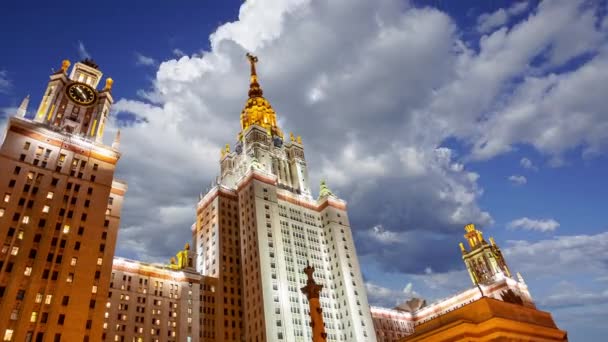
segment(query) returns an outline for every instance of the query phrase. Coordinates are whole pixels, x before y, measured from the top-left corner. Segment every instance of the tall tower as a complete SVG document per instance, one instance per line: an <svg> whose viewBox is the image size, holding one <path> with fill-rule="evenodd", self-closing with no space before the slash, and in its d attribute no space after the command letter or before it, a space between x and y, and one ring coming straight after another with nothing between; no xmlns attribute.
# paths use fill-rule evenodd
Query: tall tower
<svg viewBox="0 0 608 342"><path fill-rule="evenodd" d="M52 74L38 110L33 120L24 118L27 102L21 108L18 116L10 118L0 152L0 237L4 238L0 257L0 336L5 341L96 341L101 338L104 312L123 198L127 188L125 183L114 180L114 171L120 155L119 151L101 143L104 123L111 103L111 79L106 80L106 86L102 91L95 90L102 74L91 60L76 63L68 77L69 61L64 61L60 70Z"/></svg>
<svg viewBox="0 0 608 342"><path fill-rule="evenodd" d="M466 233L464 236L468 243L470 250L466 249L463 243L460 243L462 257L466 266L472 281L476 285L491 282L500 278L507 277L511 277L510 271L499 248L495 243L494 239L490 236L490 245L484 240L482 232L476 229L475 224L469 224L465 226Z"/></svg>
<svg viewBox="0 0 608 342"><path fill-rule="evenodd" d="M323 312L319 300L319 296L323 286L316 283L313 276L314 272L314 267L308 266L303 270L307 276L307 285L301 288L302 293L305 294L309 304L309 308L313 338L312 339L313 342L322 342L326 341L327 333L326 335L325 329L322 312Z"/></svg>
<svg viewBox="0 0 608 342"><path fill-rule="evenodd" d="M323 314L328 341L376 341L365 289L348 220L346 203L333 194L325 184L317 200L312 198L302 140L291 133L287 139L277 124L276 114L270 103L263 95L256 69L257 57L248 54L251 70L248 98L241 114L241 128L232 152L229 145L222 149L220 162L221 173L216 184L197 204L197 220L193 230L197 270L204 275L218 278L217 295L223 301L216 304L216 310L224 317L215 321L216 337L226 341L308 341L312 339L308 302L299 289L307 284L307 279L299 270L307 265L307 259L317 271L318 278L324 289L319 299Z"/></svg>

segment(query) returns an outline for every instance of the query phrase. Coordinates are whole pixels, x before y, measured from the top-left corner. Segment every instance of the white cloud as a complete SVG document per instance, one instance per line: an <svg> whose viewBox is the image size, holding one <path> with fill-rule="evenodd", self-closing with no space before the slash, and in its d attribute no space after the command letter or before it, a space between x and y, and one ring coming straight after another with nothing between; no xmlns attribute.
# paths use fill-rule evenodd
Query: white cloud
<svg viewBox="0 0 608 342"><path fill-rule="evenodd" d="M538 167L528 158L525 157L520 160L520 166L526 169L533 170L538 170Z"/></svg>
<svg viewBox="0 0 608 342"><path fill-rule="evenodd" d="M519 219L511 221L508 225L509 228L514 229L520 229L536 231L545 232L551 232L556 230L560 225L556 220L552 219L531 219L527 217L524 217Z"/></svg>
<svg viewBox="0 0 608 342"><path fill-rule="evenodd" d="M137 53L136 54L136 63L137 65L150 66L154 66L157 64L156 60L150 57L142 55L143 54Z"/></svg>
<svg viewBox="0 0 608 342"><path fill-rule="evenodd" d="M486 33L498 27L500 27L507 23L510 17L516 16L520 14L526 10L529 4L525 1L521 1L513 4L510 8L506 9L501 8L492 13L484 13L478 17L478 25L477 30L481 33Z"/></svg>
<svg viewBox="0 0 608 342"><path fill-rule="evenodd" d="M192 207L197 197L218 174L219 147L232 142L239 129L239 114L245 102L248 80L248 65L243 55L249 50L259 56L258 73L266 96L276 110L281 128L302 136L313 188L320 178L327 178L330 188L347 200L358 252L394 271L421 274L425 266L416 261L423 256L436 272L427 275L440 292L442 275L460 265L460 260L451 258L455 236L461 236L462 223L473 222L484 225L492 224L492 216L477 204L484 191L478 184L480 175L467 165L468 158L487 159L511 149L512 144L532 144L529 136L539 136L561 122L563 113L554 111L526 118L527 127L504 125L503 110L516 102L515 97L526 92L512 81L548 77L547 70L570 58L594 51L601 36L588 21L588 10L562 1L544 2L524 20L483 37L475 45L461 40L461 31L447 14L431 8L410 8L398 0L309 2L308 1L272 1L263 3L251 1L242 4L238 21L220 26L211 37L211 50L160 62L153 85L145 93L148 102L120 99L114 109L135 114L138 120L122 128L124 155L119 164L119 176L127 179L130 185L117 254L129 253L128 245L138 242L143 245L141 258L168 257L190 237L189 227L195 216ZM457 151L442 147L444 140L454 137L473 149ZM534 143L541 153L557 154L585 140L572 139L562 148L550 150ZM160 223L164 210L171 210L174 223ZM568 111L575 114L581 103L575 102ZM592 127L583 124L578 138ZM171 241L162 240L170 232L175 232ZM534 121L545 115L550 117L540 123ZM407 249L409 258L399 257ZM562 48L574 43L572 51ZM536 127L532 133L525 132L528 127ZM145 237L139 227L147 227ZM570 25L576 34L566 32ZM566 74L555 72L555 78Z"/></svg>
<svg viewBox="0 0 608 342"><path fill-rule="evenodd" d="M527 179L525 176L519 175L512 175L508 177L508 179L512 184L517 185L523 185L527 183Z"/></svg>
<svg viewBox="0 0 608 342"><path fill-rule="evenodd" d="M4 70L0 70L0 94L8 94L10 90L11 90L13 85L11 80L8 77L8 73Z"/></svg>
<svg viewBox="0 0 608 342"><path fill-rule="evenodd" d="M91 56L89 52L87 50L83 42L82 41L78 41L78 53L80 58L83 59L87 59L91 58Z"/></svg>
<svg viewBox="0 0 608 342"><path fill-rule="evenodd" d="M392 289L375 284L371 282L366 282L365 285L368 298L368 301L374 305L392 308L397 306L412 298L420 298L420 294L415 291L411 282L407 283L405 287L401 291Z"/></svg>
<svg viewBox="0 0 608 342"><path fill-rule="evenodd" d="M177 58L178 56L178 58L186 55L185 52L178 48L176 48L172 50L172 52Z"/></svg>

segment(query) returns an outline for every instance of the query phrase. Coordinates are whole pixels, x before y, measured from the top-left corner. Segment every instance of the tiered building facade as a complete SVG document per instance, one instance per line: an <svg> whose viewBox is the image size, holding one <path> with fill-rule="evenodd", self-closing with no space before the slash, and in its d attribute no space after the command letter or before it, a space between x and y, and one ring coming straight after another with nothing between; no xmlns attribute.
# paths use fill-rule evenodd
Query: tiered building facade
<svg viewBox="0 0 608 342"><path fill-rule="evenodd" d="M105 146L101 140L112 100L111 92L112 80L108 78L103 90L96 90L103 74L92 61L87 60L74 64L68 77L69 61L64 61L60 70L53 73L33 119L25 118L28 99L24 101L16 116L10 118L0 152L0 236L3 240L0 256L0 337L5 341L95 341L100 339L123 197L127 188L125 183L114 179L114 171L119 158L118 142L113 146Z"/></svg>

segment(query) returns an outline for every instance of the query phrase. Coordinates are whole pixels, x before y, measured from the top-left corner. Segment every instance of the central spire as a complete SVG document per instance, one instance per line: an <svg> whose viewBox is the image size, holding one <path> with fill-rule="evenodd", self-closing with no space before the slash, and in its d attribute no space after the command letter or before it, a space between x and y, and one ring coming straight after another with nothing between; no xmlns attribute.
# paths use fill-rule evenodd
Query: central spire
<svg viewBox="0 0 608 342"><path fill-rule="evenodd" d="M256 64L258 60L257 56L252 55L248 52L246 55L250 63L251 70L250 83L250 88L248 94L250 98L259 97L263 97L263 92L258 82L257 77L256 68Z"/></svg>
<svg viewBox="0 0 608 342"><path fill-rule="evenodd" d="M256 67L256 63L258 62L258 58L250 53L245 54L249 60L251 73L250 78L250 85L248 93L249 97L241 114L241 122L242 130L239 135L239 140L241 139L244 132L247 128L253 125L256 125L265 129L269 135L278 136L283 138L283 134L277 125L276 115L274 110L270 104L263 96L263 92L258 82Z"/></svg>

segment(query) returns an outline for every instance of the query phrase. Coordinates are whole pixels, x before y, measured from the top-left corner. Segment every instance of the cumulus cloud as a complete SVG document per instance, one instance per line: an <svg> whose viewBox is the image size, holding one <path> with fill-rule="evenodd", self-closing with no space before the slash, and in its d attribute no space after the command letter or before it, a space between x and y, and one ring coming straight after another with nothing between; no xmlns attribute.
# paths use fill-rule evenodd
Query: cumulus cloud
<svg viewBox="0 0 608 342"><path fill-rule="evenodd" d="M521 1L519 2L515 2L510 8L506 9L501 8L492 13L485 13L479 16L477 22L478 26L477 27L478 32L482 33L486 33L498 27L502 26L507 23L510 17L516 16L520 14L525 11L528 7L528 3L525 1Z"/></svg>
<svg viewBox="0 0 608 342"><path fill-rule="evenodd" d="M8 77L8 73L4 70L0 70L0 94L8 94L10 90L11 90L13 85L11 80Z"/></svg>
<svg viewBox="0 0 608 342"><path fill-rule="evenodd" d="M145 100L121 99L115 105L115 111L133 114L135 121L113 123L112 131L121 126L123 155L118 174L129 182L117 254L151 260L165 260L191 236L189 228L195 217L194 206L197 197L217 175L220 146L232 142L240 127L238 118L246 99L248 68L244 55L248 50L259 56L258 73L266 97L274 105L281 128L302 136L313 186L324 177L335 192L348 201L353 234L364 272L372 259L379 271L409 275L415 289L425 288L440 296L471 286L455 242L461 238L463 224L473 222L485 226L494 223L491 214L478 203L484 192L478 182L481 176L467 162L472 159L489 159L512 150L514 144L528 144L552 158L581 144L587 149L601 150L605 130L597 129L608 120L603 114L603 102L592 101L604 88L601 44L605 42L604 26L593 24L596 12L576 1L541 2L525 19L499 29L472 42L462 41L461 29L449 16L434 8L415 8L396 0L318 2L314 1L244 2L237 21L220 26L210 37L211 49L198 54L160 62L153 85L142 93ZM464 149L456 150L442 145L451 137L464 142ZM579 56L590 56L568 72L561 66ZM569 104L567 109L551 105L550 100ZM534 79L545 85L540 91L532 85ZM572 129L571 134L562 135L561 127ZM527 105L516 110L520 100Z"/></svg>
<svg viewBox="0 0 608 342"><path fill-rule="evenodd" d="M608 231L597 234L586 234L566 236L557 236L550 239L533 242L521 240L508 241L504 252L509 263L516 264L521 273L530 277L552 277L564 279L570 276L580 277L584 273L589 280L608 275Z"/></svg>
<svg viewBox="0 0 608 342"><path fill-rule="evenodd" d="M136 58L136 63L137 65L150 66L154 66L157 64L156 60L151 57L146 56L139 53L137 53L135 54Z"/></svg>
<svg viewBox="0 0 608 342"><path fill-rule="evenodd" d="M178 48L176 48L172 50L172 52L177 58L178 56L178 58L186 55L185 52Z"/></svg>
<svg viewBox="0 0 608 342"><path fill-rule="evenodd" d="M533 170L538 170L538 168L529 158L523 157L520 161L520 166L526 169Z"/></svg>
<svg viewBox="0 0 608 342"><path fill-rule="evenodd" d="M552 219L531 219L527 217L524 217L519 219L511 221L508 225L508 228L515 229L520 229L536 231L543 232L552 232L556 230L560 225L556 220Z"/></svg>
<svg viewBox="0 0 608 342"><path fill-rule="evenodd" d="M92 58L89 52L87 50L83 42L82 41L78 41L77 49L79 57L82 59Z"/></svg>
<svg viewBox="0 0 608 342"><path fill-rule="evenodd" d="M527 183L527 179L525 176L519 175L512 175L508 177L508 179L512 184L517 185L523 185Z"/></svg>
<svg viewBox="0 0 608 342"><path fill-rule="evenodd" d="M402 290L395 290L369 282L365 283L368 299L368 300L373 305L392 308L403 303L407 300L415 297L419 299L420 295L413 289L413 285L410 281Z"/></svg>

